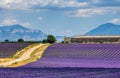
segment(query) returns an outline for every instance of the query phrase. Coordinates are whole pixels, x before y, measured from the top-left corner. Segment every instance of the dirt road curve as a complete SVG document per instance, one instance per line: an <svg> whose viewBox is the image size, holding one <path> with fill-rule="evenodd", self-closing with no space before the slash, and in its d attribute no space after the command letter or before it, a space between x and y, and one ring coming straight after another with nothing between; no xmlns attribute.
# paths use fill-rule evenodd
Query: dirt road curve
<svg viewBox="0 0 120 78"><path fill-rule="evenodd" d="M39 48L45 44L41 44L36 46L35 46L30 49L27 50L22 56L17 59L7 62L4 63L0 63L0 67L1 66L5 67L10 65L16 62L19 62L27 59L30 58L31 53L35 51L33 50L37 50L35 49Z"/></svg>

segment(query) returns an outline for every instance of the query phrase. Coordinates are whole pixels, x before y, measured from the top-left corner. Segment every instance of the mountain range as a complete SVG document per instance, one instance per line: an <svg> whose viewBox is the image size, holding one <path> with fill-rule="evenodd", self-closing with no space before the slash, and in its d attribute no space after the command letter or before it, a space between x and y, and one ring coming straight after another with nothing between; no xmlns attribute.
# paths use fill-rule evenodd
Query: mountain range
<svg viewBox="0 0 120 78"><path fill-rule="evenodd" d="M16 25L8 26L1 26L0 29L0 41L3 41L7 39L11 41L16 41L21 38L25 40L26 41L42 41L42 40L47 38L48 34L43 33L41 30L39 30L27 28L21 25L17 24ZM58 42L63 40L64 38L64 36L55 36Z"/></svg>
<svg viewBox="0 0 120 78"><path fill-rule="evenodd" d="M27 28L18 24L10 26L4 26L0 27L0 41L3 41L7 39L11 41L16 41L20 38L21 38L27 41L39 41L47 38L47 34L44 33L40 30L33 29ZM92 30L84 34L85 35L120 35L120 25L118 25L110 23L105 23L107 24L103 24ZM61 41L65 40L64 39L64 36L55 36L58 42Z"/></svg>

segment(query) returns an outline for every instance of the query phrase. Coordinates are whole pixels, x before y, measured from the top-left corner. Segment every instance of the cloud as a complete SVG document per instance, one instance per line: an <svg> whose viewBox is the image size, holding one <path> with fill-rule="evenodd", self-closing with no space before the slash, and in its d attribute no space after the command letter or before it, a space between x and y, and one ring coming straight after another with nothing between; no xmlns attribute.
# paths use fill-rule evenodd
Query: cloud
<svg viewBox="0 0 120 78"><path fill-rule="evenodd" d="M19 22L15 19L6 19L2 21L1 24L4 25L13 25L18 23Z"/></svg>
<svg viewBox="0 0 120 78"><path fill-rule="evenodd" d="M89 4L86 2L79 2L76 0L52 0L51 5L56 6L61 8L68 7L78 7L87 6Z"/></svg>
<svg viewBox="0 0 120 78"><path fill-rule="evenodd" d="M11 18L7 18L5 19L1 22L0 23L1 26L9 26L13 25L18 24L22 25L26 27L30 27L31 26L30 23L27 23L21 22L15 19Z"/></svg>
<svg viewBox="0 0 120 78"><path fill-rule="evenodd" d="M59 8L57 9L62 8L74 8L89 7L94 7L92 6L97 7L99 7L108 6L106 7L110 6L108 7L112 6L120 6L119 4L120 2L120 0L109 0L111 1L107 0L0 0L0 8L4 9L15 10L27 10L34 9L32 10L36 9L40 9L45 8L43 9L48 9L49 6L49 10L51 8Z"/></svg>
<svg viewBox="0 0 120 78"><path fill-rule="evenodd" d="M120 8L119 10L120 7L119 2L120 4L120 0L110 0L112 1L106 0L0 0L0 9L5 9L5 10L7 9L8 11L13 10L27 10L28 13L28 9L29 10L33 12L40 12L42 9L42 11L55 10L53 11L58 10L64 10L66 12L67 10L67 15L71 16L72 17L88 17L96 15L102 15L110 13L111 14L119 13L120 11L119 12ZM41 21L41 18L40 19Z"/></svg>
<svg viewBox="0 0 120 78"><path fill-rule="evenodd" d="M21 25L27 27L31 27L31 24L27 22L28 23L21 23Z"/></svg>
<svg viewBox="0 0 120 78"><path fill-rule="evenodd" d="M0 0L0 8L7 9L9 9L14 10L12 9L19 10L27 10L32 8L36 6L37 7L48 7L46 6L51 7L57 7L61 8L68 7L77 7L86 6L89 4L86 2L80 2L76 0Z"/></svg>
<svg viewBox="0 0 120 78"><path fill-rule="evenodd" d="M81 9L74 11L67 12L67 15L73 17L88 17L96 15L100 15L109 14L113 14L120 13L120 8L118 7L101 7L99 8L93 8Z"/></svg>
<svg viewBox="0 0 120 78"><path fill-rule="evenodd" d="M109 21L110 22L116 24L120 24L120 18L115 18Z"/></svg>

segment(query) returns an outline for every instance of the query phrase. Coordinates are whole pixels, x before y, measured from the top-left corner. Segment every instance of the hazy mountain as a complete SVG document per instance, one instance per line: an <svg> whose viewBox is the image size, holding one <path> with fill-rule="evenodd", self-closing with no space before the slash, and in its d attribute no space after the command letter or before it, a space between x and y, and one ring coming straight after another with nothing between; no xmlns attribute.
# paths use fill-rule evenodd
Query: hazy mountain
<svg viewBox="0 0 120 78"><path fill-rule="evenodd" d="M16 25L18 24L11 26L6 26L0 27L0 41L4 41L6 39L13 41L17 41L19 38L23 38L25 40L29 40L38 41L44 39L46 39L47 35L41 31L40 30L36 30L24 27L20 25Z"/></svg>
<svg viewBox="0 0 120 78"><path fill-rule="evenodd" d="M89 32L88 32L84 35L120 35L120 25L116 25L111 23L108 23L101 25L94 29Z"/></svg>

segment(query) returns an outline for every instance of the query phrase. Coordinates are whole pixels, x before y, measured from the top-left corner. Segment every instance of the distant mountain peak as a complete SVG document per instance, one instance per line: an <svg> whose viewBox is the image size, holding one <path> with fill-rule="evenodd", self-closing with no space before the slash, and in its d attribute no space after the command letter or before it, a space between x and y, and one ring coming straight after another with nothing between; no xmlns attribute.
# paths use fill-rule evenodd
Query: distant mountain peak
<svg viewBox="0 0 120 78"><path fill-rule="evenodd" d="M107 24L103 24L94 29L89 32L88 32L84 35L120 35L120 25L118 25L111 23L105 23Z"/></svg>
<svg viewBox="0 0 120 78"><path fill-rule="evenodd" d="M14 29L29 29L21 25L17 24L14 25L5 26L1 26L0 29L4 29L2 30L7 29L11 30Z"/></svg>
<svg viewBox="0 0 120 78"><path fill-rule="evenodd" d="M104 26L108 26L106 27L110 26L108 27L113 26L120 26L120 25L115 24L111 23L106 23L101 25L98 27Z"/></svg>
<svg viewBox="0 0 120 78"><path fill-rule="evenodd" d="M21 25L17 24L16 24L11 26L12 28L23 29L29 29Z"/></svg>
<svg viewBox="0 0 120 78"><path fill-rule="evenodd" d="M104 23L106 24L101 24L104 25L116 25L112 23Z"/></svg>
<svg viewBox="0 0 120 78"><path fill-rule="evenodd" d="M3 40L7 39L11 41L16 41L20 38L24 38L22 39L29 41L30 40L35 41L39 41L45 39L46 39L47 35L44 33L40 31L42 30L37 30L33 29L35 30L28 28L27 28L21 25L17 24L16 25L8 26L6 26L0 27L0 41L5 41Z"/></svg>

